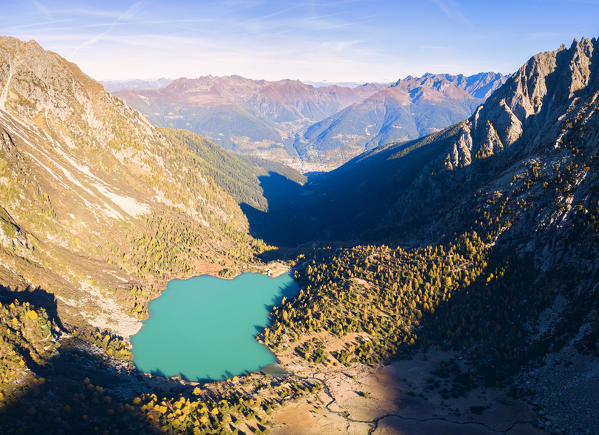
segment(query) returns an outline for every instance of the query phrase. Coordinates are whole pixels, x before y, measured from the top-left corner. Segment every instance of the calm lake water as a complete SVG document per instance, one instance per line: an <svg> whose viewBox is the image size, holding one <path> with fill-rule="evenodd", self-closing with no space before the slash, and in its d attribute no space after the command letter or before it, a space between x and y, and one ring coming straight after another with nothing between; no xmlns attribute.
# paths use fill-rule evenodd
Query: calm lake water
<svg viewBox="0 0 599 435"><path fill-rule="evenodd" d="M173 280L159 298L149 304L150 317L139 332L131 338L135 365L140 371L168 376L182 375L189 380L220 380L262 368L276 361L273 354L253 338L269 324L268 313L273 306L278 305L283 297L292 297L300 290L289 273L273 279L263 274L244 273L231 281L208 276L201 276L186 280Z"/></svg>

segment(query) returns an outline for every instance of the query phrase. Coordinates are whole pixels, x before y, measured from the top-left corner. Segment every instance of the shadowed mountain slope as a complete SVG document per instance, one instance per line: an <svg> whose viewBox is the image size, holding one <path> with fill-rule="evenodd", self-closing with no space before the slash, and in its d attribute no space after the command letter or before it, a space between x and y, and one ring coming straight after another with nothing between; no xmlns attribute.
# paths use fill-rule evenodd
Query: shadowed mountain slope
<svg viewBox="0 0 599 435"><path fill-rule="evenodd" d="M515 73L470 118L447 129L415 141L378 147L356 158L335 171L308 182L291 204L278 203L278 222L289 223L272 231L267 221L250 222L252 228L270 231L274 238L292 234L296 237L287 244L326 238L330 240L301 258L296 275L305 292L275 309L273 326L261 336L277 350L289 345L311 333L313 340L295 348L309 360L326 360L328 351L340 364L373 363L411 356L415 348L458 352L458 359L438 367L438 377L457 375L439 391L446 399L478 384L508 387L512 397L524 397L539 410L547 433L586 433L599 423L595 404L599 397L599 374L596 369L599 352L599 91L599 40L582 39L555 51L537 54ZM345 346L339 346L337 339L345 339ZM368 339L349 340L357 335Z"/></svg>
<svg viewBox="0 0 599 435"><path fill-rule="evenodd" d="M186 130L165 129L160 129L171 143L179 144L183 147L189 149L200 167L216 182L218 186L233 197L238 203L257 208L264 212L268 210L268 202L270 197L269 190L261 185L260 179L270 176L276 176L292 185L300 186L306 182L306 177L293 169L279 163L255 157L240 155L228 151L209 141L201 136Z"/></svg>
<svg viewBox="0 0 599 435"><path fill-rule="evenodd" d="M597 91L595 40L584 39L571 47L536 55L514 74L469 118L442 131L416 140L379 146L359 156L337 169L308 182L297 196L270 206L274 213L273 222L291 222L290 227L312 228L303 240L331 239L336 240L358 239L368 232L372 235L373 229L388 228L377 236L385 238L413 238L417 231L442 234L454 231L456 207L463 201L470 202L479 189L493 189L521 171L523 166L534 160L546 165L547 172L561 159L564 152L558 148L565 134L574 134L569 127L577 117L588 121L586 144L592 148L595 138L593 131L595 95ZM256 221L254 229L263 223ZM268 238L267 234L257 233Z"/></svg>

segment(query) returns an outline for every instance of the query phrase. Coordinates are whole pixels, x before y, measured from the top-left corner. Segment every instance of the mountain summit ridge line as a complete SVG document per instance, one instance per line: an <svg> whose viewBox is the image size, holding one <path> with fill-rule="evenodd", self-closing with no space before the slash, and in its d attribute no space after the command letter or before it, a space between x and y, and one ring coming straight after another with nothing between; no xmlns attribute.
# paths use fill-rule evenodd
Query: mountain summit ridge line
<svg viewBox="0 0 599 435"><path fill-rule="evenodd" d="M506 79L500 73L482 73L470 76L428 73L419 78L408 77L389 84L367 83L354 87L333 85L316 87L297 80L268 81L247 79L240 76L203 76L195 79L181 78L160 89L142 90L121 90L115 94L126 100L159 126L188 129L205 136L223 147L239 152L280 161L295 166L300 162L335 167L361 152L385 141L413 139L429 132L438 130L464 118Z"/></svg>

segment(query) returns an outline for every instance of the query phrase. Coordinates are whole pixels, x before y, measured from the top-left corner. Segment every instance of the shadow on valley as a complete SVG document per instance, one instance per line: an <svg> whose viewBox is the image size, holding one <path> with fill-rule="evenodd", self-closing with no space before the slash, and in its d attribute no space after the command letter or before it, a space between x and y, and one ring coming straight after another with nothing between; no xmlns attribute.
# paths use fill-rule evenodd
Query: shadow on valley
<svg viewBox="0 0 599 435"><path fill-rule="evenodd" d="M260 210L246 203L240 205L249 222L251 235L270 244L284 249L315 242L354 243L395 243L408 237L415 244L418 238L430 240L432 224L441 219L452 219L452 211L458 201L472 193L504 168L508 157L504 155L492 156L469 167L445 171L434 170L429 166L455 138L455 132L451 129L442 135L381 147L352 160L345 165L329 173L322 174L301 185L273 172L258 178L268 205L267 211ZM430 172L426 177L421 176Z"/></svg>
<svg viewBox="0 0 599 435"><path fill-rule="evenodd" d="M46 312L49 319L57 325L60 329L64 330L64 327L58 315L56 301L56 299L54 295L40 288L32 288L28 286L23 290L13 290L10 288L0 285L0 302L7 303L17 300L22 303L26 302L36 307L43 308Z"/></svg>
<svg viewBox="0 0 599 435"><path fill-rule="evenodd" d="M279 287L279 290L276 295L273 296L269 304L264 305L265 309L269 312L276 306L280 305L281 301L284 299L289 299L295 296L299 291L299 286L294 281L287 284L285 284Z"/></svg>
<svg viewBox="0 0 599 435"><path fill-rule="evenodd" d="M331 242L350 241L355 244L386 243L418 244L422 240L433 241L469 226L473 222L466 219L473 213L459 209L460 205L474 198L477 190L486 186L506 170L536 151L528 142L537 131L546 128L556 105L565 104L570 95L562 92L548 92L543 98L540 111L523 120L523 129L533 131L532 136L523 134L503 150L485 153L479 142L479 150L472 148L473 160L467 164L459 161L451 163L452 150L463 132L459 124L415 140L379 146L356 157L335 170L312 177L303 186L279 174L273 172L258 178L268 205L267 212L242 203L241 208L248 218L252 235L278 247L292 247L313 242ZM557 69L546 77L548 89L570 89L573 78L560 72L568 70L569 54L565 49L556 55ZM499 104L494 93L481 108L481 115L493 117L494 108ZM473 140L481 142L481 127L472 131ZM589 91L585 88L577 92L578 97ZM598 72L593 72L590 80L596 81ZM505 85L508 89L515 84L508 81ZM593 64L599 55L593 54ZM462 222L457 222L457 216L461 216Z"/></svg>
<svg viewBox="0 0 599 435"><path fill-rule="evenodd" d="M18 353L11 358L22 358L25 366L32 371L18 379L12 392L4 396L0 404L0 433L88 433L111 432L161 433L157 425L146 418L139 409L126 403L141 393L160 390L151 387L150 382L161 383L162 389L176 392L182 388L178 382L167 378L148 379L140 373L128 370L124 364L105 356L102 350L73 336L63 336L60 347L47 359L38 355L39 349L48 343L48 339L64 334L65 329L57 315L56 301L53 295L41 289L17 291L1 286L0 297L2 304L26 305L32 310L45 309L49 318L61 331L54 329L50 335L34 342L29 331L13 331L4 337L0 337L0 347L8 341L12 344Z"/></svg>
<svg viewBox="0 0 599 435"><path fill-rule="evenodd" d="M91 351L90 346L76 338L66 338L57 354L41 364L28 367L44 380L43 384L31 377L25 378L19 386L19 391L12 400L6 401L0 409L0 428L3 433L98 433L105 431L112 433L122 432L153 433L161 433L155 424L147 420L139 410L123 402L144 391L142 377L124 370L120 371L107 362L106 358Z"/></svg>
<svg viewBox="0 0 599 435"><path fill-rule="evenodd" d="M250 234L254 237L262 239L269 244L279 246L291 246L301 242L315 238L315 230L306 218L308 211L305 201L306 197L303 187L299 184L277 173L271 171L268 175L258 177L264 197L267 201L267 211L260 210L246 203L239 204L250 224Z"/></svg>

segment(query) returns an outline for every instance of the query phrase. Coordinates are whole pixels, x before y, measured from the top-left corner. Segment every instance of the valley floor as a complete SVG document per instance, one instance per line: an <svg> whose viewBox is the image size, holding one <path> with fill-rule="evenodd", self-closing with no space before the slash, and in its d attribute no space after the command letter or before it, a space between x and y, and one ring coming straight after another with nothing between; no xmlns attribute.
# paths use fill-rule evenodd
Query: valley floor
<svg viewBox="0 0 599 435"><path fill-rule="evenodd" d="M308 396L277 410L273 416L274 432L281 434L326 434L340 433L363 434L485 434L500 433L513 435L520 434L541 434L546 432L534 426L537 420L532 408L522 401L511 399L504 390L477 388L459 397L443 397L442 393L431 386L432 374L442 361L453 359L456 355L435 351L419 352L413 359L400 361L375 369L359 364L349 368L341 367L305 366L306 361L290 354L280 355L281 364L285 369L293 371L298 377L321 381L323 388L316 396ZM451 381L435 378L442 383L436 388L443 389Z"/></svg>

